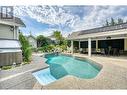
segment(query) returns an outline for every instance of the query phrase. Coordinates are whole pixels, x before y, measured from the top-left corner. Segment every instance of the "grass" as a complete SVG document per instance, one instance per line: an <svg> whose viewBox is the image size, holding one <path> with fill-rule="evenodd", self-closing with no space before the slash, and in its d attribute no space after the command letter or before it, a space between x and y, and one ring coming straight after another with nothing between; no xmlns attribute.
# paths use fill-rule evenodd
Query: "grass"
<svg viewBox="0 0 127 95"><path fill-rule="evenodd" d="M12 68L12 66L4 66L0 68L3 70L7 70Z"/></svg>
<svg viewBox="0 0 127 95"><path fill-rule="evenodd" d="M16 64L16 66L14 67L13 65L5 66L0 67L2 71L3 70L8 70L14 68L21 66L20 64ZM30 62L23 62L22 65L30 64Z"/></svg>
<svg viewBox="0 0 127 95"><path fill-rule="evenodd" d="M30 64L30 62L26 62L24 61L22 65Z"/></svg>

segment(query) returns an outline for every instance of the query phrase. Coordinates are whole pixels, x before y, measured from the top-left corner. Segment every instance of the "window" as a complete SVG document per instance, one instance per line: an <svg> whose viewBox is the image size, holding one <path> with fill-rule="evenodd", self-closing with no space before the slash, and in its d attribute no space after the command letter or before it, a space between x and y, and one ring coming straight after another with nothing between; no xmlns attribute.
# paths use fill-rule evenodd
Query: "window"
<svg viewBox="0 0 127 95"><path fill-rule="evenodd" d="M11 6L2 6L1 9L1 19L13 19L13 7Z"/></svg>

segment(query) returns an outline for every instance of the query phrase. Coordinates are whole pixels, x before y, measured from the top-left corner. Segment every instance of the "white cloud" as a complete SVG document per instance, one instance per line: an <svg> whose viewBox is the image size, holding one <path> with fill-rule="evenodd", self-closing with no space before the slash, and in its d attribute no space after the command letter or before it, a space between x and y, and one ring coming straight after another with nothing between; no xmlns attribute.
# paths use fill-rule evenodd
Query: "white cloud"
<svg viewBox="0 0 127 95"><path fill-rule="evenodd" d="M47 36L45 37L53 35L53 31L55 31L59 29L57 29L49 28L51 29L47 29L43 31L36 33L35 36L42 35ZM62 33L63 37L67 37L69 33L70 35L70 32L66 31L58 30L61 31L61 35Z"/></svg>
<svg viewBox="0 0 127 95"><path fill-rule="evenodd" d="M73 22L75 18L75 16L66 12L63 8L62 10L62 7L48 6L22 6L20 7L15 7L15 11L16 15L18 15L22 16L27 15L34 19L35 19L39 22L45 23L47 24L60 26L58 27L60 28L64 25L68 25L69 27L73 26L71 24L75 23ZM73 23L70 23L71 22Z"/></svg>
<svg viewBox="0 0 127 95"><path fill-rule="evenodd" d="M53 33L53 31L57 30L55 29L47 29L42 31L41 31L35 34L37 35L34 36L42 35L47 36L45 37L52 35Z"/></svg>
<svg viewBox="0 0 127 95"><path fill-rule="evenodd" d="M126 9L122 7L112 6L94 6L92 10L86 15L84 17L82 21L80 21L75 25L74 30L88 29L91 28L95 27L102 26L102 25L105 21L107 18L108 20L112 17L116 18L120 17L124 19L127 19L121 15L123 14L118 14L121 12L126 10Z"/></svg>
<svg viewBox="0 0 127 95"><path fill-rule="evenodd" d="M112 17L118 18L119 17L126 19L127 19L127 17L123 16L122 13L127 11L126 10L125 5L124 7L118 6L90 6L78 8L76 10L76 6L73 7L73 8L70 6L67 7L63 6L17 6L16 5L15 10L16 15L23 16L29 16L31 18L35 19L39 22L43 23L48 24L51 26L57 26L57 28L55 29L61 30L63 35L65 36L71 32L74 31L78 31L83 29L87 29L95 27L102 26L102 25L106 19L110 19ZM52 33L53 28L50 28L46 30L41 30L44 32L39 32L38 34L42 33L44 35L48 35ZM80 16L80 14L75 14L79 11L79 13L85 12L83 13L83 17ZM70 30L70 32L66 31L65 28L69 28ZM76 11L78 11L77 12L73 12ZM79 10L80 9L81 9L83 10Z"/></svg>

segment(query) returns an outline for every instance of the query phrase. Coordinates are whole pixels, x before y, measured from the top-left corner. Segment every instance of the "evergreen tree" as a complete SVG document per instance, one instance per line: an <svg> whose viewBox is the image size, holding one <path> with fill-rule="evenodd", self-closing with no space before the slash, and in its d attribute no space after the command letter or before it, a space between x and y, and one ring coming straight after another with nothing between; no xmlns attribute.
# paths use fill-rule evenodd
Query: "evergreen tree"
<svg viewBox="0 0 127 95"><path fill-rule="evenodd" d="M116 25L116 23L114 19L112 17L111 19L111 23L110 24L111 26Z"/></svg>
<svg viewBox="0 0 127 95"><path fill-rule="evenodd" d="M123 19L119 18L118 19L118 24L119 24L123 23Z"/></svg>
<svg viewBox="0 0 127 95"><path fill-rule="evenodd" d="M25 36L21 33L19 35L19 40L22 46L21 50L22 48L23 59L24 61L29 62L31 57L32 52L31 49L30 45L28 41Z"/></svg>
<svg viewBox="0 0 127 95"><path fill-rule="evenodd" d="M109 23L107 19L106 22L106 26L109 26Z"/></svg>
<svg viewBox="0 0 127 95"><path fill-rule="evenodd" d="M110 23L107 19L105 22L106 23L102 25L105 26L111 26L124 23L123 19L119 18L118 17L117 22L113 19L115 18L111 18ZM126 22L127 24L127 21Z"/></svg>

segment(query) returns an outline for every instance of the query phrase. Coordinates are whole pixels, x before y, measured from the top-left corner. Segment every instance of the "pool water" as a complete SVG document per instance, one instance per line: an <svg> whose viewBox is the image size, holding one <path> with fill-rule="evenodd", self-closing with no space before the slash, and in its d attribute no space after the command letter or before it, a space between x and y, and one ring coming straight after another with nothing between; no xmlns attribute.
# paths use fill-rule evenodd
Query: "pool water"
<svg viewBox="0 0 127 95"><path fill-rule="evenodd" d="M51 73L54 77L58 79L64 76L68 75L72 75L80 78L84 78L87 79L95 77L98 73L99 73L100 69L96 67L89 62L84 60L85 61L77 59L76 58L63 55L58 55L60 56L47 56L46 58L48 59L46 63L50 65L50 69Z"/></svg>
<svg viewBox="0 0 127 95"><path fill-rule="evenodd" d="M49 64L49 68L39 71L34 73L34 76L38 79L36 80L41 81L41 84L48 84L57 80L58 79L59 79L67 75L72 75L76 77L87 79L93 78L96 77L99 72L101 68L98 66L97 66L93 63L87 60L81 60L74 57L67 56L63 55L47 55L45 56L48 60L47 59L46 63ZM48 82L45 82L46 81Z"/></svg>

